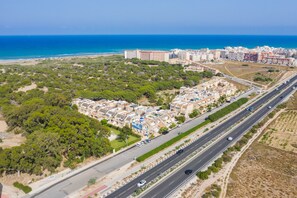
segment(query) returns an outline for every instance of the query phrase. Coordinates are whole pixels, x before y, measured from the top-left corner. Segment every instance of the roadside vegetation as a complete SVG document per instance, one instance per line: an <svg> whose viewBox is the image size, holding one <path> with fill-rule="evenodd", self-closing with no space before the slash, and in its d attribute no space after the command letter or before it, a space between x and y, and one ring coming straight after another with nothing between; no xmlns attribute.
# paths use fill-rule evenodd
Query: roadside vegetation
<svg viewBox="0 0 297 198"><path fill-rule="evenodd" d="M141 97L145 97L152 103L157 102L156 92L164 90L178 89L182 86L194 86L198 84L200 79L213 76L210 72L203 72L198 74L194 72L184 72L180 65L171 65L165 63L135 60L127 61L121 56L106 56L108 57L59 59L47 59L33 65L0 65L0 109L9 127L9 132L23 135L26 139L22 145L4 149L0 148L0 174L26 173L40 175L46 171L55 172L57 168L64 167L74 168L79 163L90 157L100 157L111 152L113 148L117 150L138 140L138 136L121 131L116 142L111 142L107 139L110 135L110 128L106 124L78 113L77 106L70 105L74 98L81 97L96 100L104 99L123 100L136 103ZM167 102L158 101L161 105L166 106ZM25 90L24 87L31 87Z"/></svg>
<svg viewBox="0 0 297 198"><path fill-rule="evenodd" d="M213 122L221 118L235 110L244 104L248 101L248 98L242 98L234 102L220 110L214 113L207 118L212 122Z"/></svg>
<svg viewBox="0 0 297 198"><path fill-rule="evenodd" d="M212 184L209 189L207 189L205 193L202 196L202 198L219 198L221 193L221 188L220 186L216 184Z"/></svg>

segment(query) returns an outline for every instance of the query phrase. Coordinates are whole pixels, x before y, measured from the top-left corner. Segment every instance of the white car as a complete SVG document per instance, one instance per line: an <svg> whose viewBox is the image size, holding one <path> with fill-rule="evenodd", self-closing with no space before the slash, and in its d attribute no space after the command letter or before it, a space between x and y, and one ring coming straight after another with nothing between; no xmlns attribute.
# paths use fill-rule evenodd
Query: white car
<svg viewBox="0 0 297 198"><path fill-rule="evenodd" d="M146 183L146 181L145 180L141 180L138 184L137 182L137 186L140 187L144 186Z"/></svg>
<svg viewBox="0 0 297 198"><path fill-rule="evenodd" d="M273 107L269 106L267 107L270 109Z"/></svg>
<svg viewBox="0 0 297 198"><path fill-rule="evenodd" d="M233 139L233 137L228 137L227 139L228 141L232 141Z"/></svg>

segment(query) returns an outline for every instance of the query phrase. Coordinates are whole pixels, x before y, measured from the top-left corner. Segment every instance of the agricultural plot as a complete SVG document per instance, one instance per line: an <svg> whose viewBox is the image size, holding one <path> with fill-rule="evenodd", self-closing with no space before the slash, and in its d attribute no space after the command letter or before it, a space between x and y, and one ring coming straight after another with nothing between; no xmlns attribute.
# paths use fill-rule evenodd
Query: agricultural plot
<svg viewBox="0 0 297 198"><path fill-rule="evenodd" d="M297 124L296 126L297 118L297 111L295 110L290 110L288 111L283 113L273 122L266 128L265 133L260 140L261 143L264 143L270 146L288 151L291 151L297 153Z"/></svg>

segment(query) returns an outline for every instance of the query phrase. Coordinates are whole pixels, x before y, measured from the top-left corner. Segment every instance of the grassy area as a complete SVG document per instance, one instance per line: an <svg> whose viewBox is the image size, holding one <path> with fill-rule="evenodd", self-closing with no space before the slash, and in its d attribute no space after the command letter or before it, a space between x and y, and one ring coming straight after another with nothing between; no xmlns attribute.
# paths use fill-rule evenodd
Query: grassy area
<svg viewBox="0 0 297 198"><path fill-rule="evenodd" d="M24 185L23 184L18 182L14 182L13 185L15 187L21 190L27 194L28 193L32 191L32 188L28 186Z"/></svg>
<svg viewBox="0 0 297 198"><path fill-rule="evenodd" d="M120 149L135 143L140 140L140 138L130 135L126 144L124 141L121 141L117 140L117 139L110 142L111 143L111 147L115 149L115 151L121 150Z"/></svg>
<svg viewBox="0 0 297 198"><path fill-rule="evenodd" d="M120 133L121 132L113 128L109 127L110 130L112 134L119 135Z"/></svg>
<svg viewBox="0 0 297 198"><path fill-rule="evenodd" d="M152 150L142 155L136 159L139 162L141 162L154 155L165 149L182 139L186 137L197 130L210 123L211 123L211 120L208 119L200 124L185 132L168 141ZM248 100L246 97L232 103L226 107L219 111L219 113L215 113L209 116L210 117L212 117L213 121L214 121L222 117L223 117L232 111L233 111L238 108L243 104L247 102ZM232 109L231 111L229 110Z"/></svg>

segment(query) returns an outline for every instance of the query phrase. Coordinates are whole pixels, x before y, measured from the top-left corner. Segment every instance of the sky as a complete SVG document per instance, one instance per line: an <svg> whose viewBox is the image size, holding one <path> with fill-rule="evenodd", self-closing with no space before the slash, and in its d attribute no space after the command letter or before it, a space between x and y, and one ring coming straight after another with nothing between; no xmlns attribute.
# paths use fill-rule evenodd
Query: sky
<svg viewBox="0 0 297 198"><path fill-rule="evenodd" d="M100 34L227 34L231 35L235 34L240 35L297 35L297 0L0 0L0 35L55 35Z"/></svg>

